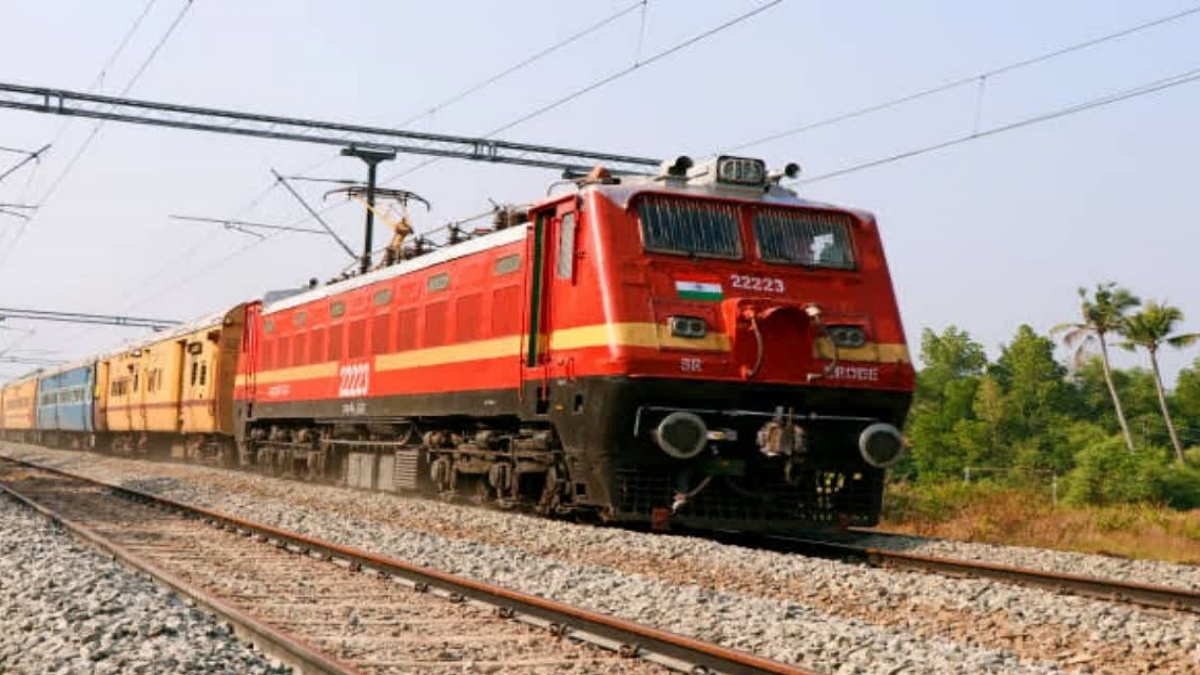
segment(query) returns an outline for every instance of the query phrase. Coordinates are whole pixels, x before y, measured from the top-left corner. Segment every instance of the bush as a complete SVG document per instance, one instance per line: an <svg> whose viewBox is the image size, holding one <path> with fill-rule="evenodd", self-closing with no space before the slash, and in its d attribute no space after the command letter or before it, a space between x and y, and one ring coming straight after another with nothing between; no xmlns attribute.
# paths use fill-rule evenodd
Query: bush
<svg viewBox="0 0 1200 675"><path fill-rule="evenodd" d="M1162 468L1156 477L1155 481L1159 499L1173 508L1183 510L1200 508L1200 466L1190 465L1181 467L1173 463Z"/></svg>
<svg viewBox="0 0 1200 675"><path fill-rule="evenodd" d="M1067 476L1065 498L1070 503L1085 505L1104 505L1128 503L1165 501L1163 494L1169 454L1163 448L1151 447L1129 453L1119 435L1089 446L1078 452L1075 457L1076 466Z"/></svg>
<svg viewBox="0 0 1200 675"><path fill-rule="evenodd" d="M952 479L944 482L926 482L892 485L885 494L884 516L887 520L932 523L942 522L956 517L972 505L1001 490L988 482L967 484L959 480Z"/></svg>

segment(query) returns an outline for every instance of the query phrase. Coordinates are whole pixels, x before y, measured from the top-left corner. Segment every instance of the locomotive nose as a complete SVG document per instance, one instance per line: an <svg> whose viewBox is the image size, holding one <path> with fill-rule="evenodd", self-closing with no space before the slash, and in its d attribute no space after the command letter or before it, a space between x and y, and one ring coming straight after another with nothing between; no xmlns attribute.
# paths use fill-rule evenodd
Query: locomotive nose
<svg viewBox="0 0 1200 675"><path fill-rule="evenodd" d="M883 423L875 423L864 429L859 438L859 446L862 457L868 464L876 468L888 468L902 459L906 451L900 431L891 424Z"/></svg>
<svg viewBox="0 0 1200 675"><path fill-rule="evenodd" d="M694 414L677 410L664 417L655 430L653 437L660 448L671 457L684 460L693 458L703 450L707 437L707 428L702 419Z"/></svg>

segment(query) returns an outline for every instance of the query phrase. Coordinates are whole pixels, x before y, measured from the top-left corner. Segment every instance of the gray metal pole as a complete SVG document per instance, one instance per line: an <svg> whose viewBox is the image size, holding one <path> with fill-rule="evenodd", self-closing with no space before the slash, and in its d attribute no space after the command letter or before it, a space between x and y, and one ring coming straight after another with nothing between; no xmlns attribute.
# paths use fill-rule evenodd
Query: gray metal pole
<svg viewBox="0 0 1200 675"><path fill-rule="evenodd" d="M373 238L375 195L378 160L368 159L368 170L367 203L365 227L365 235L360 272L365 275L369 270L371 263L371 254Z"/></svg>

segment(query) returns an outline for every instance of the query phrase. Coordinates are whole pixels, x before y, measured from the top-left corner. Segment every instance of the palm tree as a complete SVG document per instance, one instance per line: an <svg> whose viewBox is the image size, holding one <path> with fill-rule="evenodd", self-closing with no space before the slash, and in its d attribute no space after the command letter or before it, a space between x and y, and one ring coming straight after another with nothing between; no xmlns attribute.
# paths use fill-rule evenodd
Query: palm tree
<svg viewBox="0 0 1200 675"><path fill-rule="evenodd" d="M1181 309L1150 300L1141 311L1126 318L1119 332L1127 339L1119 345L1133 352L1138 347L1145 349L1149 354L1161 409L1176 455L1178 463L1182 465L1185 461L1182 448L1168 408L1157 359L1157 353L1160 346L1164 344L1178 348L1186 347L1200 340L1200 333L1181 334L1173 335L1177 326L1184 318Z"/></svg>
<svg viewBox="0 0 1200 675"><path fill-rule="evenodd" d="M1082 364L1092 343L1098 343L1101 353L1103 373L1127 449L1133 453L1133 441L1119 396L1112 378L1106 335L1120 331L1126 312L1140 304L1140 300L1126 289L1115 286L1115 282L1098 283L1091 297L1085 288L1078 288L1081 304L1082 322L1059 324L1051 329L1051 334L1065 333L1063 342L1073 351L1076 368Z"/></svg>

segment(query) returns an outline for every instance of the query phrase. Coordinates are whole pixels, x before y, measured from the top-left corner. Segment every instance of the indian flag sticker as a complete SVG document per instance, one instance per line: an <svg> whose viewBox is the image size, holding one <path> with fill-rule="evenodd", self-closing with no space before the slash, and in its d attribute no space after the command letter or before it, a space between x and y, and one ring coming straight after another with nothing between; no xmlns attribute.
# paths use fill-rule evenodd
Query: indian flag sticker
<svg viewBox="0 0 1200 675"><path fill-rule="evenodd" d="M679 298L689 300L712 301L719 301L723 299L723 290L720 283L706 280L690 279L676 279L675 284L677 292Z"/></svg>

